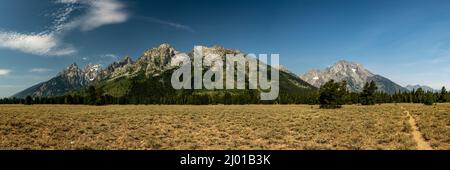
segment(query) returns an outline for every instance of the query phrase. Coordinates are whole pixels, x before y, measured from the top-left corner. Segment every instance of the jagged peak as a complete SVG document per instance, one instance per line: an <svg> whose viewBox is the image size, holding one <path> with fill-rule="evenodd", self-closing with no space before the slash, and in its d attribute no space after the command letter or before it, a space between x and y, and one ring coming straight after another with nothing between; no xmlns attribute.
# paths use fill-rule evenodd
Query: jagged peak
<svg viewBox="0 0 450 170"><path fill-rule="evenodd" d="M69 65L58 74L58 75L67 74L71 72L79 72L81 71L77 64L75 63L73 63Z"/></svg>
<svg viewBox="0 0 450 170"><path fill-rule="evenodd" d="M143 56L149 56L154 57L156 55L162 55L164 53L175 53L176 51L177 50L170 45L171 44L164 43L158 46L159 47L149 49L144 52Z"/></svg>
<svg viewBox="0 0 450 170"><path fill-rule="evenodd" d="M75 62L71 64L67 67L67 70L74 68L79 68L77 64Z"/></svg>
<svg viewBox="0 0 450 170"><path fill-rule="evenodd" d="M210 53L223 55L228 54L238 54L242 52L240 50L230 49L224 48L223 46L215 45L211 47L200 45L196 45L193 50L194 52L197 51L202 51L204 53Z"/></svg>
<svg viewBox="0 0 450 170"><path fill-rule="evenodd" d="M342 60L344 59L338 61L333 65L331 67L340 65L342 66L346 66L359 67L363 67L363 65L358 63L345 60Z"/></svg>
<svg viewBox="0 0 450 170"><path fill-rule="evenodd" d="M164 44L160 44L158 47L154 47L146 50L144 54L149 53L156 51L176 51L174 47L173 48L170 44L166 43L162 43Z"/></svg>
<svg viewBox="0 0 450 170"><path fill-rule="evenodd" d="M158 48L172 48L172 46L171 45L167 43L162 43L164 44L160 44Z"/></svg>
<svg viewBox="0 0 450 170"><path fill-rule="evenodd" d="M130 64L134 62L133 61L131 57L127 56L126 56L119 62L124 63Z"/></svg>

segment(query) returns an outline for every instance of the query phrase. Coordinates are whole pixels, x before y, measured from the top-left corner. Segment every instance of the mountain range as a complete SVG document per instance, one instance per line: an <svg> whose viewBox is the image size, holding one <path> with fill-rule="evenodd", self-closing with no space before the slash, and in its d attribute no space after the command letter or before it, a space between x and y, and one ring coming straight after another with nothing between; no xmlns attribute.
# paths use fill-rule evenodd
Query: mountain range
<svg viewBox="0 0 450 170"><path fill-rule="evenodd" d="M422 85L406 85L408 86L404 87L410 91L415 91L420 88L426 92L433 92L440 91L435 89L434 89L428 86Z"/></svg>
<svg viewBox="0 0 450 170"><path fill-rule="evenodd" d="M201 51L205 56L212 54L219 56L224 60L226 54L243 54L238 50L228 49L218 46L211 47L195 46L191 52L185 53L178 51L169 44L161 44L159 47L147 49L135 62L128 56L118 61L112 63L105 68L97 64L88 64L84 68L80 68L76 63L72 64L67 67L57 75L49 80L38 84L24 90L12 96L18 98L25 98L26 96L41 97L61 96L68 93L78 92L90 86L95 86L102 89L104 93L115 97L159 95L160 96L177 94L177 91L172 88L170 82L171 76L174 70L180 67L180 61L186 56L193 58L193 53ZM298 76L285 67L280 65L269 67L280 71L280 93L287 93L294 94L317 91L320 86L332 79L336 81L346 81L349 91L356 92L361 92L365 83L373 81L377 84L379 91L392 94L401 91L411 91L415 89L421 88L427 91L433 91L435 90L427 86L411 86L403 87L399 85L387 78L373 73L360 64L343 60L341 60L336 63L322 70L313 69L300 76ZM198 90L194 93L211 93L206 90ZM215 93L220 93L220 90L216 90Z"/></svg>
<svg viewBox="0 0 450 170"><path fill-rule="evenodd" d="M194 52L201 52L205 56L212 54L220 56L224 59L226 54L243 54L239 50L227 49L217 46L212 47L196 46L190 53L183 53L178 51L169 44L161 44L159 47L148 49L134 62L129 56L122 59L111 64L104 69L100 65L90 64L83 69L80 68L75 64L70 65L53 78L48 81L40 83L16 94L12 97L21 98L25 98L26 96L39 97L43 97L60 96L68 93L81 91L89 86L95 86L102 89L103 93L115 97L133 96L134 97L160 96L169 95L175 95L180 92L173 89L170 82L173 71L180 66L179 62L183 56L189 56L192 60ZM295 93L299 94L316 91L318 89L304 81L294 74L283 69L272 67L268 67L280 70L280 93ZM198 90L194 93L212 93L207 90ZM215 90L214 93L221 93L221 90Z"/></svg>

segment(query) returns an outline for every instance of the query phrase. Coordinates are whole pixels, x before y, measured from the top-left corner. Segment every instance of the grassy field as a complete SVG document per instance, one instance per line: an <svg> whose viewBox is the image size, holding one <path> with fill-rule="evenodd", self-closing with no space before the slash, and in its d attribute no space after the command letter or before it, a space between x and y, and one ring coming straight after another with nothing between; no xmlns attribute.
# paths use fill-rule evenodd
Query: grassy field
<svg viewBox="0 0 450 170"><path fill-rule="evenodd" d="M230 106L102 106L44 105L25 106L21 105L0 105L0 149L179 149L321 149L417 149L417 144L411 133L412 126L408 122L408 116L404 114L404 109L408 109L417 121L418 126L424 137L434 149L450 149L450 104L433 106L429 106L406 104L389 104L373 106L345 106L341 109L333 110L321 110L318 106L296 105L266 105Z"/></svg>

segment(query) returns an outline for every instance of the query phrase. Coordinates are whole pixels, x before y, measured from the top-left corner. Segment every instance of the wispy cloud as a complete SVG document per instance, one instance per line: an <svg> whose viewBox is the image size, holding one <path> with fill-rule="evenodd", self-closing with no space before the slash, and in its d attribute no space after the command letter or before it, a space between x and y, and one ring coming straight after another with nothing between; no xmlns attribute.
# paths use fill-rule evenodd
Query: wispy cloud
<svg viewBox="0 0 450 170"><path fill-rule="evenodd" d="M59 12L60 13L59 17L61 21L65 21L72 12L78 7L87 10L85 14L70 22L64 23L65 22L60 22L57 27L64 31L65 30L79 29L83 31L88 31L106 25L122 23L127 21L129 17L128 13L125 10L125 5L117 0L59 0L58 3L66 4L66 8Z"/></svg>
<svg viewBox="0 0 450 170"><path fill-rule="evenodd" d="M5 69L0 69L0 76L4 76L9 75L10 72L11 74L11 70Z"/></svg>
<svg viewBox="0 0 450 170"><path fill-rule="evenodd" d="M52 33L26 34L19 33L15 32L0 32L0 48L4 48L21 51L21 52L38 55L53 56L58 56L69 55L78 51L69 45L66 45L60 41L59 37Z"/></svg>
<svg viewBox="0 0 450 170"><path fill-rule="evenodd" d="M120 57L115 54L102 54L104 55L100 55L100 58L104 59L113 60L115 60L113 61L120 59L118 58Z"/></svg>
<svg viewBox="0 0 450 170"><path fill-rule="evenodd" d="M46 56L60 56L71 55L77 52L77 49L70 45L63 42L62 39L63 35L74 29L79 29L83 31L89 31L102 26L110 24L115 24L125 22L128 18L128 14L124 11L125 5L116 0L55 0L54 4L62 4L63 6L51 15L53 18L53 25L48 29L39 33L23 33L11 31L0 31L0 48L15 50L30 54ZM79 10L77 9L84 10L82 15L76 18L71 17L74 11Z"/></svg>
<svg viewBox="0 0 450 170"><path fill-rule="evenodd" d="M51 69L43 68L34 68L29 70L31 71L29 72L38 73L43 73L51 71Z"/></svg>
<svg viewBox="0 0 450 170"><path fill-rule="evenodd" d="M149 22L165 25L178 29L183 30L190 32L195 32L195 30L189 26L173 22L169 21L167 21L152 17L137 17L140 19L144 21Z"/></svg>

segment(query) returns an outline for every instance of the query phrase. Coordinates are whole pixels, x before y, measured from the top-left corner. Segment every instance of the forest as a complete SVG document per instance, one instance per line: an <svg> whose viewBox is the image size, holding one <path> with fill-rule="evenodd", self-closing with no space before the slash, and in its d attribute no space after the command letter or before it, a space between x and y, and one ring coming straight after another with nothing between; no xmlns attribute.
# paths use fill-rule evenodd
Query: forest
<svg viewBox="0 0 450 170"><path fill-rule="evenodd" d="M82 93L75 93L54 97L34 97L28 96L24 99L12 98L6 98L0 99L0 104L23 104L27 105L38 104L63 104L86 105L121 105L134 104L138 105L145 104L168 105L215 105L219 104L230 105L261 104L304 104L315 105L319 104L323 108L339 108L343 105L359 104L364 105L371 105L387 103L422 103L426 105L431 105L435 103L441 103L450 102L450 95L444 86L439 92L425 91L421 88L411 91L400 91L394 94L389 94L377 91L377 87L374 82L366 83L362 92L349 92L346 87L346 82L336 82L333 79L322 86L316 91L306 93L284 93L281 91L277 100L269 101L261 101L257 90L244 90L238 93L226 91L221 91L214 93L198 93L194 90L181 90L181 92L167 95L162 94L149 96L132 95L121 97L114 97L110 95L105 95L102 89L91 86Z"/></svg>

